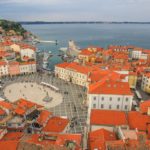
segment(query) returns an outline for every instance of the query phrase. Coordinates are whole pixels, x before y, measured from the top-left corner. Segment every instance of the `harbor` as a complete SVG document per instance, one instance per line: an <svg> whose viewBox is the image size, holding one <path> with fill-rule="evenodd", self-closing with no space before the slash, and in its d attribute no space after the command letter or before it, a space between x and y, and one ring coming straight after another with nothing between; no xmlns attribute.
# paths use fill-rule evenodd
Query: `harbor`
<svg viewBox="0 0 150 150"><path fill-rule="evenodd" d="M61 62L70 62L74 60L80 51L80 50L77 46L74 41L70 40L68 42L68 46L66 47L62 47L58 46L61 47L57 50L55 51L54 52L52 48L46 49L45 50L38 48L37 53L37 66L38 70L42 71L43 70L51 71L53 66L51 63L53 60L54 59L59 58ZM54 47L55 43L56 45L57 47L58 41L57 41L57 45L56 42L56 41L46 41L42 40L44 41L38 41L40 42L36 43L36 46L38 46L42 44L43 45L49 45L49 47ZM33 43L35 40L32 41L32 42Z"/></svg>

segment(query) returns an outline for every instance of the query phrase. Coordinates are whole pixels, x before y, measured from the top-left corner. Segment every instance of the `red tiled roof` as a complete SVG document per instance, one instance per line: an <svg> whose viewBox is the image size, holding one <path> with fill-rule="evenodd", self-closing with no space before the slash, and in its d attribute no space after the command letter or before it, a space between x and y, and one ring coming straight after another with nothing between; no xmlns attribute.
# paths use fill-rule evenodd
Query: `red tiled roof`
<svg viewBox="0 0 150 150"><path fill-rule="evenodd" d="M92 150L97 148L98 149L103 149L101 150L105 149L105 142L108 141L112 141L116 140L116 136L115 133L109 131L104 129L98 129L100 130L93 131L89 133L89 141L90 149L92 149Z"/></svg>
<svg viewBox="0 0 150 150"><path fill-rule="evenodd" d="M25 108L26 107L27 108L31 108L36 105L37 105L37 104L27 100L20 98L22 99L20 99L17 101L16 102L17 106L20 107Z"/></svg>
<svg viewBox="0 0 150 150"><path fill-rule="evenodd" d="M23 99L20 99L18 100L13 104L16 104L17 108L13 109L15 110L13 111L19 115L24 115L25 114L27 110L31 109L32 107L36 107L41 106L33 102Z"/></svg>
<svg viewBox="0 0 150 150"><path fill-rule="evenodd" d="M150 49L146 49L142 51L143 53L150 54Z"/></svg>
<svg viewBox="0 0 150 150"><path fill-rule="evenodd" d="M72 142L76 143L77 147L76 148L78 147L79 148L81 144L81 138L82 140L81 134L60 134L57 139L55 144L58 145L65 145L66 143L66 141L70 140L68 141L74 141ZM78 150L80 149L75 149Z"/></svg>
<svg viewBox="0 0 150 150"><path fill-rule="evenodd" d="M82 51L78 54L81 55L85 55L89 56L94 54L98 52L103 50L104 49L100 47L90 46L85 49L81 50Z"/></svg>
<svg viewBox="0 0 150 150"><path fill-rule="evenodd" d="M90 120L91 125L110 125L114 126L121 125L126 125L128 124L125 112L121 111L109 110L104 110L92 109L91 112Z"/></svg>
<svg viewBox="0 0 150 150"><path fill-rule="evenodd" d="M110 56L112 53L112 49L107 49L109 50L104 50L103 53L103 55Z"/></svg>
<svg viewBox="0 0 150 150"><path fill-rule="evenodd" d="M141 131L146 131L147 129L147 124L149 124L150 122L150 117L146 115L144 115L139 112L135 111L132 111L128 113L128 119L129 125L131 129L136 129L136 128Z"/></svg>
<svg viewBox="0 0 150 150"><path fill-rule="evenodd" d="M107 76L105 79L101 81L90 85L89 88L89 94L107 94L122 95L134 95L131 92L129 85L129 83L127 82L114 81L109 79ZM116 80L118 79L117 77Z"/></svg>
<svg viewBox="0 0 150 150"><path fill-rule="evenodd" d="M75 62L70 62L72 63L62 63L55 66L63 68L70 70L72 70L83 74L87 74L86 75L90 72L94 71L99 70L99 68L95 66L84 66L80 64Z"/></svg>
<svg viewBox="0 0 150 150"><path fill-rule="evenodd" d="M77 63L73 62L71 63L67 66L67 69L72 69L70 70L76 71L81 73L86 74L89 72L89 67L85 66L82 66Z"/></svg>
<svg viewBox="0 0 150 150"><path fill-rule="evenodd" d="M5 46L10 46L15 43L12 42L10 41L4 41L3 44Z"/></svg>
<svg viewBox="0 0 150 150"><path fill-rule="evenodd" d="M140 149L141 149L141 146L144 150L146 148L147 149L148 148L149 150L150 146L150 141L149 140L143 141L145 142L141 144L141 141L137 140L132 139L134 140L129 139L131 140L123 141L124 140L109 141L106 142L106 145L110 147L110 149L115 149L113 150L118 149L124 150L129 149L135 150Z"/></svg>
<svg viewBox="0 0 150 150"><path fill-rule="evenodd" d="M23 49L29 49L27 48L34 50L35 52L36 48L36 47L33 46L25 43L18 43L19 46Z"/></svg>
<svg viewBox="0 0 150 150"><path fill-rule="evenodd" d="M47 124L43 129L42 131L45 132L54 132L58 133L59 132L63 132L67 125L68 125L69 121L70 120L59 117L54 117L50 118L48 122L47 123Z"/></svg>
<svg viewBox="0 0 150 150"><path fill-rule="evenodd" d="M89 76L89 77L91 80L92 81L98 81L102 79L104 77L110 73L110 71L108 70L100 70L96 71L92 71Z"/></svg>
<svg viewBox="0 0 150 150"><path fill-rule="evenodd" d="M150 139L150 125L149 123L147 127L148 139Z"/></svg>
<svg viewBox="0 0 150 150"><path fill-rule="evenodd" d="M0 115L5 115L7 113L2 109L0 107Z"/></svg>
<svg viewBox="0 0 150 150"><path fill-rule="evenodd" d="M90 140L98 139L103 140L116 140L116 138L115 133L114 133L102 128L103 129L96 130L89 133L89 136Z"/></svg>
<svg viewBox="0 0 150 150"><path fill-rule="evenodd" d="M7 64L5 61L0 61L0 66L3 66Z"/></svg>
<svg viewBox="0 0 150 150"><path fill-rule="evenodd" d="M150 108L150 100L146 100L148 101L141 102L140 105L140 111L143 113L147 113L148 112L148 108Z"/></svg>
<svg viewBox="0 0 150 150"><path fill-rule="evenodd" d="M110 79L108 80L118 81L120 79L121 80L122 79L122 75L113 71L109 70L102 70L98 69L100 70L92 71L89 76L89 77L91 80L92 81L97 82L95 81L105 80Z"/></svg>
<svg viewBox="0 0 150 150"><path fill-rule="evenodd" d="M127 55L123 53L124 54L120 53L122 54L118 53L114 53L113 52L114 56L113 55L114 59L120 59L127 60L128 59L128 55Z"/></svg>
<svg viewBox="0 0 150 150"><path fill-rule="evenodd" d="M0 141L0 150L17 150L17 147L19 142L16 140L8 140L6 141Z"/></svg>
<svg viewBox="0 0 150 150"><path fill-rule="evenodd" d="M2 107L8 109L12 109L13 107L14 106L10 103L5 101L0 101L0 107Z"/></svg>
<svg viewBox="0 0 150 150"><path fill-rule="evenodd" d="M85 49L83 50L78 54L81 55L90 55L95 54L93 52L88 50L89 49Z"/></svg>
<svg viewBox="0 0 150 150"><path fill-rule="evenodd" d="M37 134L32 134L30 138L26 140L26 142L31 143L33 143L39 145L43 145L45 147L52 145L54 145L59 148L60 146L62 147L64 146L65 148L66 141L73 141L76 145L76 149L74 150L80 150L80 147L79 149L81 142L81 135L79 134L51 134L45 135L50 138L54 138L54 140L42 139L44 140L39 141L39 137L43 135Z"/></svg>
<svg viewBox="0 0 150 150"><path fill-rule="evenodd" d="M1 58L6 57L10 55L10 53L4 51L0 51L0 57L3 57ZM3 62L4 62L4 61L3 60Z"/></svg>
<svg viewBox="0 0 150 150"><path fill-rule="evenodd" d="M45 146L48 145L53 144L51 145L55 144L55 140L45 140L39 141L39 137L42 135L38 134L32 134L30 138L25 141L28 143L32 143ZM53 136L55 136L54 134Z"/></svg>
<svg viewBox="0 0 150 150"><path fill-rule="evenodd" d="M10 132L6 134L6 135L1 139L6 141L7 140L19 140L23 137L24 133L22 132Z"/></svg>
<svg viewBox="0 0 150 150"><path fill-rule="evenodd" d="M105 141L98 140L94 140L96 141L91 142L89 146L90 146L90 150L106 150Z"/></svg>
<svg viewBox="0 0 150 150"><path fill-rule="evenodd" d="M70 64L66 62L62 62L64 63L60 63L54 66L64 68Z"/></svg>
<svg viewBox="0 0 150 150"><path fill-rule="evenodd" d="M143 75L147 76L145 77L150 77L150 73L147 73Z"/></svg>
<svg viewBox="0 0 150 150"><path fill-rule="evenodd" d="M14 111L14 112L19 115L23 115L27 112L22 108L17 107Z"/></svg>
<svg viewBox="0 0 150 150"><path fill-rule="evenodd" d="M109 144L109 147L115 150L116 149L126 150L125 149L125 144L123 140L118 140L114 141L106 141L106 145L108 146ZM104 150L104 149L103 148L103 150Z"/></svg>
<svg viewBox="0 0 150 150"><path fill-rule="evenodd" d="M50 115L52 115L52 113L46 110L43 110L40 114L38 118L37 117L37 122L41 125L46 122Z"/></svg>

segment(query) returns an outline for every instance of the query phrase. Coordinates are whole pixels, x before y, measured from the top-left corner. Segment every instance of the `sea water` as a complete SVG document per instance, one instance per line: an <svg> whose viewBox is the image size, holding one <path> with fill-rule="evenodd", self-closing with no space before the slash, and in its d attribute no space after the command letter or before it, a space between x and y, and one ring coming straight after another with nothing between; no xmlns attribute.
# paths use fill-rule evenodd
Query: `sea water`
<svg viewBox="0 0 150 150"><path fill-rule="evenodd" d="M145 48L150 49L150 24L42 24L34 25L36 24L32 24L28 25L23 25L26 29L30 31L38 37L39 39L44 40L56 40L58 41L58 45L53 44L49 43L41 43L36 45L40 50L44 51L52 51L53 56L49 60L49 68L53 69L55 64L62 62L62 60L58 55L60 51L58 50L62 47L67 47L68 45L68 41L70 40L74 40L77 45L81 48L85 48L85 47L94 45L95 46L100 46L106 48L107 48L107 46L111 44L116 45L133 45Z"/></svg>

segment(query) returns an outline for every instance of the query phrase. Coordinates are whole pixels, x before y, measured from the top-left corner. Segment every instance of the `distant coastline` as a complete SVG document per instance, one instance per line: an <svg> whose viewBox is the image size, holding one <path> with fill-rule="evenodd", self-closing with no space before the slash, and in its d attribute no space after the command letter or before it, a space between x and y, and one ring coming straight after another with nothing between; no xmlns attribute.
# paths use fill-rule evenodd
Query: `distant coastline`
<svg viewBox="0 0 150 150"><path fill-rule="evenodd" d="M150 24L150 22L110 22L96 21L80 21L82 22L78 21L71 21L61 22L63 21L57 22L53 22L39 21L20 21L19 23L26 25L30 24L28 25L36 24L34 25L38 24L36 25L41 24Z"/></svg>

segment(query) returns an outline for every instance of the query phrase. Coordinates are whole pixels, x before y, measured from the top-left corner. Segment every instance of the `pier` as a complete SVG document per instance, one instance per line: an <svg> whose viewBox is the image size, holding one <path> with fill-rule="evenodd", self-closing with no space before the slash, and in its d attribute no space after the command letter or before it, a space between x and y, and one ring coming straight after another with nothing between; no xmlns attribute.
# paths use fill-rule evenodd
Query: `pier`
<svg viewBox="0 0 150 150"><path fill-rule="evenodd" d="M51 41L53 40L46 40L34 39L33 43L34 42L41 43L52 43L57 45L58 43L58 41L56 40Z"/></svg>

